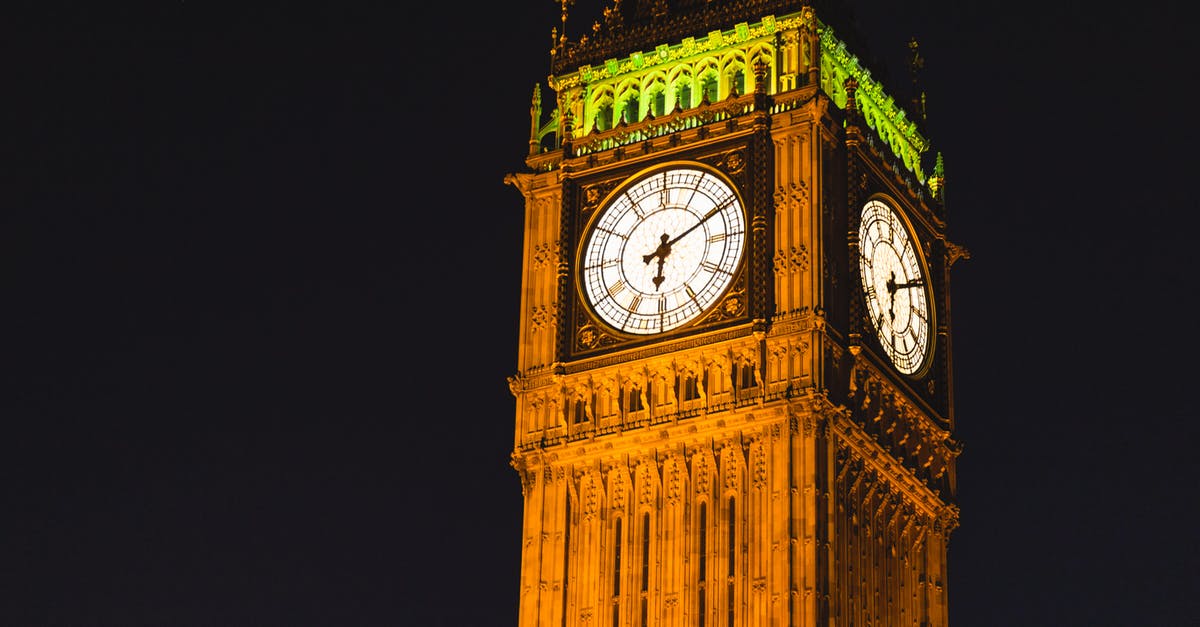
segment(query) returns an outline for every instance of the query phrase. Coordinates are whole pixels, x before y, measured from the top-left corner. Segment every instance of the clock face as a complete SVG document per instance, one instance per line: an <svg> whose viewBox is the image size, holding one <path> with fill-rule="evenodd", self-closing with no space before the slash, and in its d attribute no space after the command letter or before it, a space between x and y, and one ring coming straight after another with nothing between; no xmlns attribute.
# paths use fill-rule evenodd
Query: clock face
<svg viewBox="0 0 1200 627"><path fill-rule="evenodd" d="M860 250L860 273L868 314L885 353L900 372L909 375L919 372L924 366L931 347L931 303L930 294L919 251L910 235L904 220L897 212L880 200L870 200L863 208L859 230Z"/></svg>
<svg viewBox="0 0 1200 627"><path fill-rule="evenodd" d="M746 241L745 215L738 195L722 177L697 166L677 166L634 177L599 210L586 232L579 261L582 294L598 317L616 331L638 335L650 335L676 329L698 318L726 292L742 259Z"/></svg>

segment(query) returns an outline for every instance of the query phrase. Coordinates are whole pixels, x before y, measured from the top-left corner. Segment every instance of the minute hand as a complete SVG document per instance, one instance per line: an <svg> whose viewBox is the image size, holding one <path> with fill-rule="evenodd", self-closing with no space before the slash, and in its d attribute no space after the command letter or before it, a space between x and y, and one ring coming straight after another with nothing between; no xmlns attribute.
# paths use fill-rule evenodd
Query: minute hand
<svg viewBox="0 0 1200 627"><path fill-rule="evenodd" d="M714 207L699 221L666 243L667 246L671 246L675 243L703 224L709 219L720 212L721 206Z"/></svg>
<svg viewBox="0 0 1200 627"><path fill-rule="evenodd" d="M921 279L900 283L895 282L893 274L893 278L889 279L886 284L889 294L894 294L899 289L903 289L922 286L925 284Z"/></svg>

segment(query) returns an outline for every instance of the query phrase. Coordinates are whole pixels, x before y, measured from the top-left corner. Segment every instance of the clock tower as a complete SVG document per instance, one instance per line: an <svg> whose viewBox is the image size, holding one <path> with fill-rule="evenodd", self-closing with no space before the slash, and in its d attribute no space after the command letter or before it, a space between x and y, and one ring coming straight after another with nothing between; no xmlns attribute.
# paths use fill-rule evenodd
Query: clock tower
<svg viewBox="0 0 1200 627"><path fill-rule="evenodd" d="M563 0L563 23L553 38L548 103L540 86L533 90L527 170L506 177L525 198L518 372L508 380L516 401L512 464L520 475L524 498L519 589L519 626L630 626L943 625L948 624L947 545L957 523L949 270L967 251L947 240L942 159L924 134L922 114L894 99L855 53L853 34L836 7L793 0L616 0L586 38L565 36L571 0Z"/></svg>

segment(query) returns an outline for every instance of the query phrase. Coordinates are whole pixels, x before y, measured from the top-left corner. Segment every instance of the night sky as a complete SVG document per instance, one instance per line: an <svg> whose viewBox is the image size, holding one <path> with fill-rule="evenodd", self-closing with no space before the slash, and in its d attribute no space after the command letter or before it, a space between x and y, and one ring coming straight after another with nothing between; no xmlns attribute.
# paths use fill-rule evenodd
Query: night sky
<svg viewBox="0 0 1200 627"><path fill-rule="evenodd" d="M548 74L550 29L559 22L554 1L456 7L448 3L331 3L322 9L285 3L31 4L0 19L4 99L0 196L4 337L0 626L507 626L516 624L522 496L517 473L510 468L514 404L505 379L516 372L523 200L502 178L525 167L531 89ZM1191 97L1200 57L1181 3L1141 2L1104 10L1079 2L1044 8L946 1L859 2L852 2L873 56L900 80L909 36L923 44L930 138L945 155L950 238L972 252L952 272L961 523L950 542L950 622L958 627L1200 625L1200 476L1197 389L1196 116Z"/></svg>

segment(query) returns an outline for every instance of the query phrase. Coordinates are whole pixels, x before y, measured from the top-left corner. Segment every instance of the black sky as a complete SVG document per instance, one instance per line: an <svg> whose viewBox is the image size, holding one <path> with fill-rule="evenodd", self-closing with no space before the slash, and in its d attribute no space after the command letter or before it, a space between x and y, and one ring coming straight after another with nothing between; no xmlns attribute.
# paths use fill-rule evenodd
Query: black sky
<svg viewBox="0 0 1200 627"><path fill-rule="evenodd" d="M6 164L0 176L5 375L0 624L19 626L515 625L522 494L509 466L514 402L504 379L516 369L522 199L502 178L524 166L530 92L547 75L555 2L456 9L379 2L329 5L164 3L147 8L33 4L0 20ZM853 3L872 52L899 78L908 37L922 41L931 138L946 158L951 238L972 251L952 275L961 526L951 538L950 617L956 625L1200 625L1196 379L1196 126L1189 96L1198 56L1181 7L1152 1L1105 11L1080 2L1026 8L927 0Z"/></svg>

